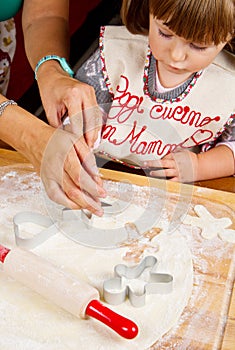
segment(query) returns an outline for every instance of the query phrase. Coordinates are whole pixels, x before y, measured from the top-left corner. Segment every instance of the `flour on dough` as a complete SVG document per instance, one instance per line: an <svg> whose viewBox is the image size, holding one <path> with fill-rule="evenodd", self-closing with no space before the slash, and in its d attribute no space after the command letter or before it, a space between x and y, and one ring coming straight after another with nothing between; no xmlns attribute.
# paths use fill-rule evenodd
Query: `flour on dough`
<svg viewBox="0 0 235 350"><path fill-rule="evenodd" d="M193 280L193 272L192 255L185 239L178 230L171 234L161 232L150 241L152 248L151 255L157 256L158 262L155 272L170 273L174 279L172 292L168 294L148 295L145 306L138 308L131 306L129 301L117 306L107 305L112 309L137 323L139 330L139 336L132 340L126 340L107 327L96 320L89 318L85 320L74 316L51 303L22 285L6 276L0 268L0 348L10 350L99 350L103 349L122 350L142 350L147 349L178 323L184 309L188 302L192 292ZM49 260L65 271L90 284L99 290L102 299L102 288L104 280L112 278L115 265L127 262L123 259L131 249L131 246L112 249L97 249L77 244L59 232L33 250L37 254ZM35 175L25 175L16 173L17 176L1 178L5 201L1 200L0 234L1 244L8 246L14 246L14 238L12 220L13 215L24 210L32 210L45 214L44 199L40 195L40 186ZM143 250L141 258L150 253Z"/></svg>
<svg viewBox="0 0 235 350"><path fill-rule="evenodd" d="M193 280L193 269L191 253L185 240L178 231L170 235L160 234L154 238L154 243L160 248L156 254L158 261L156 272L164 272L172 274L174 279L173 290L170 294L148 295L145 306L138 308L133 307L128 300L119 306L106 305L112 309L137 323L139 330L139 336L132 340L127 340L121 337L99 322L90 318L85 320L73 316L59 308L51 304L46 300L18 283L7 278L4 274L0 272L0 282L1 286L0 293L0 313L5 316L0 318L0 345L6 345L8 350L49 350L78 350L86 350L107 349L118 350L122 349L139 350L147 349L174 326L178 321L191 295ZM127 248L122 248L110 250L100 250L78 245L59 233L34 249L35 253L47 258L49 257L51 261L75 276L89 283L99 290L102 297L102 289L103 281L113 276L113 270L115 265L123 262L123 257L126 253Z"/></svg>
<svg viewBox="0 0 235 350"><path fill-rule="evenodd" d="M203 205L195 205L194 210L198 217L188 215L183 219L183 223L201 228L201 234L203 238L208 239L212 239L218 236L224 241L235 243L235 230L227 228L232 224L231 219L227 217L221 218L217 218L212 215Z"/></svg>

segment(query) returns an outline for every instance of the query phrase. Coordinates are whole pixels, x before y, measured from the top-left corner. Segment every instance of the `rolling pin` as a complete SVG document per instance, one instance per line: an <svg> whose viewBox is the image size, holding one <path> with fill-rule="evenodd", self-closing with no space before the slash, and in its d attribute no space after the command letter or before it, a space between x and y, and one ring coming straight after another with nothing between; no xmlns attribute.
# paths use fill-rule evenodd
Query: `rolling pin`
<svg viewBox="0 0 235 350"><path fill-rule="evenodd" d="M73 276L66 273L45 259L29 251L20 248L8 249L0 244L0 261L3 265L3 270L7 275L36 292L58 306L64 309L74 315L84 319L88 316L95 318L108 326L124 338L132 339L138 335L138 328L136 324L130 320L114 312L99 302L99 291L83 281L78 280Z"/></svg>

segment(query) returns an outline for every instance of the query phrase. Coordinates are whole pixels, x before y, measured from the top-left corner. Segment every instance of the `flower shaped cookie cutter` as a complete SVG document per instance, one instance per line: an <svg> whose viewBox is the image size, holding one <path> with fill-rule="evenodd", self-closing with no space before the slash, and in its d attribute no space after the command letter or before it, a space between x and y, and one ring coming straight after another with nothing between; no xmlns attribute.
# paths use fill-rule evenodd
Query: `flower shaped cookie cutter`
<svg viewBox="0 0 235 350"><path fill-rule="evenodd" d="M145 305L147 294L159 294L170 293L173 288L173 277L171 274L154 272L154 268L157 263L157 258L153 256L147 256L137 265L129 267L127 265L121 264L116 265L114 269L115 277L111 279L104 281L103 286L103 296L105 301L110 304L115 305L123 303L126 299L128 297L131 304L135 307L140 307ZM142 275L145 278L147 273L147 278L142 279Z"/></svg>

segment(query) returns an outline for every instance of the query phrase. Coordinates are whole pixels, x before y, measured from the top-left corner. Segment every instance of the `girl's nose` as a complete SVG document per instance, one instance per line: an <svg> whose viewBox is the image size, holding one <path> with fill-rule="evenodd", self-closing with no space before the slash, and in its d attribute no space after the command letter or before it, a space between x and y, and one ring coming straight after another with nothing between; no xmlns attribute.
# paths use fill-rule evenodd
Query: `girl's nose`
<svg viewBox="0 0 235 350"><path fill-rule="evenodd" d="M186 48L185 44L180 41L176 39L170 44L172 44L171 47L170 52L172 60L176 62L180 61L184 61L186 58Z"/></svg>

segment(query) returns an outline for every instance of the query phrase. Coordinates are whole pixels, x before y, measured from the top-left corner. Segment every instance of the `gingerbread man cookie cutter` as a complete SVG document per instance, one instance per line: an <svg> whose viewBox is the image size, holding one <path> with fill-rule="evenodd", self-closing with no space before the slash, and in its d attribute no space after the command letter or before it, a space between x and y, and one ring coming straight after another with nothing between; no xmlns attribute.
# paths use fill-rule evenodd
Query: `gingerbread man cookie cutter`
<svg viewBox="0 0 235 350"><path fill-rule="evenodd" d="M135 307L140 307L145 305L146 301L146 295L151 294L161 294L170 293L173 288L173 276L166 273L162 273L154 272L154 269L158 261L155 256L147 256L138 264L129 268L127 265L121 264L116 265L114 268L115 277L108 280L104 281L103 286L103 294L104 300L108 303L113 305L117 305L123 303L128 297L131 304ZM136 282L137 280L141 281L141 287L137 292L135 287L133 289L133 281ZM142 279L140 280L141 275L146 274L147 271L148 277L144 280Z"/></svg>

